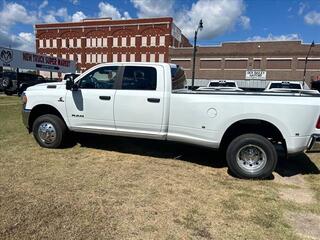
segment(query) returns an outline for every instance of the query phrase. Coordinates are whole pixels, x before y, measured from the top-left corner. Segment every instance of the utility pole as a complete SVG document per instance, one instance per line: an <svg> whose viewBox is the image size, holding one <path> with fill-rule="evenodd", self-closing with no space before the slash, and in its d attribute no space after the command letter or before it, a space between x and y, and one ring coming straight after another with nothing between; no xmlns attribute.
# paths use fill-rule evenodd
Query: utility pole
<svg viewBox="0 0 320 240"><path fill-rule="evenodd" d="M309 49L309 50L306 57L305 62L304 70L303 81L303 89L304 89L306 78L307 65L309 56L311 51L312 47L316 46L315 45L314 41L313 41L310 46Z"/></svg>
<svg viewBox="0 0 320 240"><path fill-rule="evenodd" d="M201 32L203 28L203 23L202 19L201 19L197 28L195 32L194 41L193 57L193 61L192 76L192 85L191 87L193 91L194 89L195 73L196 54L197 50L197 37L199 29Z"/></svg>

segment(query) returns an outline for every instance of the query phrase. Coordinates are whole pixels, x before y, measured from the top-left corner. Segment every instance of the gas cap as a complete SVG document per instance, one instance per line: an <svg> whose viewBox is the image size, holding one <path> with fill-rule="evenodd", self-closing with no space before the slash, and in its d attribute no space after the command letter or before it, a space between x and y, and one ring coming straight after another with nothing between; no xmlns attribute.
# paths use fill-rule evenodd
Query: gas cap
<svg viewBox="0 0 320 240"><path fill-rule="evenodd" d="M207 112L207 115L211 118L215 118L217 115L217 110L214 108L209 108Z"/></svg>

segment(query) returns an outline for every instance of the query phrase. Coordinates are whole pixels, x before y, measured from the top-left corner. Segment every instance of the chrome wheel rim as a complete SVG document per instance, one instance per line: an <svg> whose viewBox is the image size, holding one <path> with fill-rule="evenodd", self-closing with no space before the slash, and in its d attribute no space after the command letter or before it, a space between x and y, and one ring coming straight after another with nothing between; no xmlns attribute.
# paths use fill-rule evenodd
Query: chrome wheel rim
<svg viewBox="0 0 320 240"><path fill-rule="evenodd" d="M2 83L3 88L4 87L7 87L9 84L9 80L8 79L4 79Z"/></svg>
<svg viewBox="0 0 320 240"><path fill-rule="evenodd" d="M251 145L246 145L244 146L238 151L237 156L237 163L239 167L243 170L247 172L254 173L258 172L263 169L266 165L267 161L267 156L265 152L261 147L255 145L249 144Z"/></svg>
<svg viewBox="0 0 320 240"><path fill-rule="evenodd" d="M38 135L40 139L43 143L49 144L54 142L56 139L56 130L53 125L53 124L48 122L44 122L40 124L38 130Z"/></svg>

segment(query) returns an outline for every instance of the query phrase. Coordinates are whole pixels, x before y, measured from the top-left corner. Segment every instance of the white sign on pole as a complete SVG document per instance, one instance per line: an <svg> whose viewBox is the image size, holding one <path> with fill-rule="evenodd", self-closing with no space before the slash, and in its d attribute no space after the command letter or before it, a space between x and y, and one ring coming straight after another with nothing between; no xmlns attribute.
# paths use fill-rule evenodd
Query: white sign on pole
<svg viewBox="0 0 320 240"><path fill-rule="evenodd" d="M0 47L0 67L7 67L24 69L37 70L47 71L51 72L72 73L76 72L76 62L60 58L43 55L28 52L12 49Z"/></svg>
<svg viewBox="0 0 320 240"><path fill-rule="evenodd" d="M266 80L266 75L267 75L266 71L254 70L250 70L252 71L246 71L246 80Z"/></svg>

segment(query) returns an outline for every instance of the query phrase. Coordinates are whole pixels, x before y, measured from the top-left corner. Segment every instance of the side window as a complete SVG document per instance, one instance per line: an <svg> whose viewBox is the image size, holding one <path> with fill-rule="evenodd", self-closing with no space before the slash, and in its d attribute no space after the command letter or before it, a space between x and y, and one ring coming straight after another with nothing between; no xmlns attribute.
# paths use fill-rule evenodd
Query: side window
<svg viewBox="0 0 320 240"><path fill-rule="evenodd" d="M183 69L178 66L173 66L175 67L171 67L172 83L172 90L183 89L186 85L186 77Z"/></svg>
<svg viewBox="0 0 320 240"><path fill-rule="evenodd" d="M122 83L122 89L131 90L156 90L157 84L157 72L155 68L151 67L141 67L129 66L125 68Z"/></svg>
<svg viewBox="0 0 320 240"><path fill-rule="evenodd" d="M111 67L102 67L95 70L94 70L86 75L81 79L80 78L79 88L86 89L113 89L118 75L118 67L114 66L109 66Z"/></svg>

